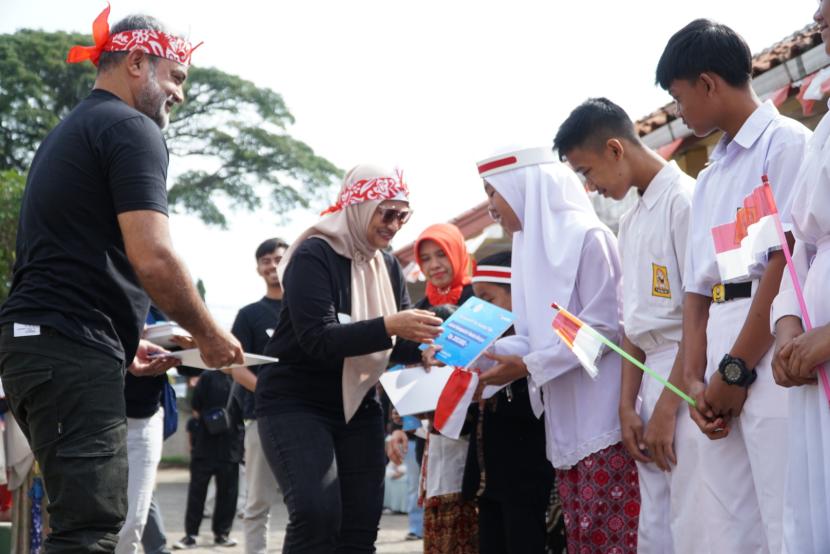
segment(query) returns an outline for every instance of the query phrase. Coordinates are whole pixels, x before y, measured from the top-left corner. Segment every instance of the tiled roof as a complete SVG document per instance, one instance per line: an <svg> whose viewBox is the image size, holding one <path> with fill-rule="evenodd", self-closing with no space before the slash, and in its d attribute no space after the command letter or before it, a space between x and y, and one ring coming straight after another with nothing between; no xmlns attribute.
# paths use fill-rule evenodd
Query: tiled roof
<svg viewBox="0 0 830 554"><path fill-rule="evenodd" d="M811 24L752 57L752 74L753 78L791 59L795 58L821 43L821 37L817 24ZM675 119L676 115L674 103L669 103L637 121L635 126L639 135L644 136Z"/></svg>

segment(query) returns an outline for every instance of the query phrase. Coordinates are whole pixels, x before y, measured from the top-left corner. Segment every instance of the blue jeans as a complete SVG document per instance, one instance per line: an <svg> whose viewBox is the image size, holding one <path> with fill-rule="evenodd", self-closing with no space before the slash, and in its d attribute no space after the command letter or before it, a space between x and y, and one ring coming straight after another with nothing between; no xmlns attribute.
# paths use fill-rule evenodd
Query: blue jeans
<svg viewBox="0 0 830 554"><path fill-rule="evenodd" d="M423 507L418 505L420 474L420 466L417 461L416 452L416 440L409 439L407 453L405 457L406 474L409 510L408 514L409 524L409 532L414 534L419 537L423 537Z"/></svg>
<svg viewBox="0 0 830 554"><path fill-rule="evenodd" d="M171 554L166 546L166 537L164 528L162 515L154 492L150 505L147 522L144 529L141 541L145 554Z"/></svg>
<svg viewBox="0 0 830 554"><path fill-rule="evenodd" d="M283 493L289 515L283 552L289 554L373 553L382 511L385 460L382 416L380 406L374 401L365 401L348 425L342 420L312 409L256 418L263 451Z"/></svg>

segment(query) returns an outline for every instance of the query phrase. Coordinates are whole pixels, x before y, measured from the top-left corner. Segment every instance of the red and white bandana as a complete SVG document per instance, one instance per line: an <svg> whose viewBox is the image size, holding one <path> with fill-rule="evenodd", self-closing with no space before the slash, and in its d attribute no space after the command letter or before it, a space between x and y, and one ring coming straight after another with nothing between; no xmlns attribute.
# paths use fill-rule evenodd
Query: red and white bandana
<svg viewBox="0 0 830 554"><path fill-rule="evenodd" d="M408 201L409 192L408 187L404 181L402 172L396 171L396 176L374 176L370 178L361 178L348 183L342 188L336 203L323 211L321 215L337 212L349 205L359 204L371 200L399 200Z"/></svg>
<svg viewBox="0 0 830 554"><path fill-rule="evenodd" d="M111 35L109 31L108 19L110 8L109 2L107 6L93 22L93 37L95 41L95 46L75 46L69 51L66 61L70 63L78 63L89 60L97 67L101 52L130 52L136 50L141 50L148 54L173 61L188 66L190 63L192 52L203 43L200 43L194 47L185 39L163 32L147 29L129 30Z"/></svg>
<svg viewBox="0 0 830 554"><path fill-rule="evenodd" d="M485 265L477 265L473 273L472 283L477 283L484 282L511 285L511 270L509 266Z"/></svg>

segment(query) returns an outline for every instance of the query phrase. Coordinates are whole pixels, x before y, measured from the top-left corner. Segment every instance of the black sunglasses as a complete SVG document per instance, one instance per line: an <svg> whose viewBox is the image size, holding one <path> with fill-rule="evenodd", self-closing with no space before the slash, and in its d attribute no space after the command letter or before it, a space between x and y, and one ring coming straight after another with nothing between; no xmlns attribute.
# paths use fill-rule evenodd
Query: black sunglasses
<svg viewBox="0 0 830 554"><path fill-rule="evenodd" d="M392 223L396 219L402 225L408 222L412 214L412 210L406 209L401 210L393 208L378 207L377 210L382 216L382 222L387 225Z"/></svg>

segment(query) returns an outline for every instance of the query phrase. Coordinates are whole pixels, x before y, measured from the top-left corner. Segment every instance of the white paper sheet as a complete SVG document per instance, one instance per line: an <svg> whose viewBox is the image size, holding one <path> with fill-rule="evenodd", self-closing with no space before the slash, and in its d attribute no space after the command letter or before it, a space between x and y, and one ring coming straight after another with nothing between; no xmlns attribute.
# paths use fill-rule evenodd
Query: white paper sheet
<svg viewBox="0 0 830 554"><path fill-rule="evenodd" d="M380 381L392 403L401 416L430 412L434 411L441 393L454 369L449 366L435 367L427 373L422 367L415 367L399 370L386 372L380 377Z"/></svg>
<svg viewBox="0 0 830 554"><path fill-rule="evenodd" d="M177 357L182 361L182 365L196 368L212 370L216 368L206 366L202 359L198 349L187 349L162 355ZM244 363L227 366L229 368L260 365L263 364L277 362L277 358L247 353L244 353Z"/></svg>

